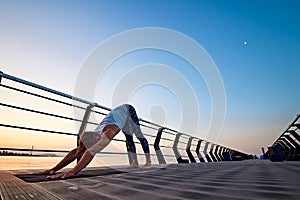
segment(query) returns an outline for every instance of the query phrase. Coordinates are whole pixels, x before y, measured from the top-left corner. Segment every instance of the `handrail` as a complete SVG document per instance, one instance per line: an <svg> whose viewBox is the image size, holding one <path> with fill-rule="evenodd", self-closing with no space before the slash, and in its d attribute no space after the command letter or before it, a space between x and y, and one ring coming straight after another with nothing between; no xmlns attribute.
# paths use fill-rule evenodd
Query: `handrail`
<svg viewBox="0 0 300 200"><path fill-rule="evenodd" d="M0 77L1 77L21 83L25 85L46 91L66 98L75 100L79 102L91 105L93 105L100 108L104 109L108 111L112 110L111 109L104 106L99 105L99 104L88 101L78 97L72 96L68 94L63 93L53 89L48 88L38 84L15 77L4 73L2 72L0 72Z"/></svg>

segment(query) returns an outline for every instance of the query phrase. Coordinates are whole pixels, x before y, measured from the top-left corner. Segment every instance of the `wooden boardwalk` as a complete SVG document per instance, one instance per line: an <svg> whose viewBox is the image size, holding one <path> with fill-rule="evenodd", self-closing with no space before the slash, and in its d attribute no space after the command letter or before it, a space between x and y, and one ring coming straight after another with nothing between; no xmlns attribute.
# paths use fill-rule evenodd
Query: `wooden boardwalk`
<svg viewBox="0 0 300 200"><path fill-rule="evenodd" d="M126 199L130 200L137 199L231 199L282 199L300 199L300 162L289 162L273 163L269 161L253 160L247 160L245 161L206 163L184 164L174 164L163 167L159 167L148 170L128 170L120 168L116 169L100 168L89 169L79 174L76 178L64 180L47 181L44 176L30 175L30 171L0 171L0 188L2 200L45 199L81 199ZM20 178L17 177L18 173Z"/></svg>

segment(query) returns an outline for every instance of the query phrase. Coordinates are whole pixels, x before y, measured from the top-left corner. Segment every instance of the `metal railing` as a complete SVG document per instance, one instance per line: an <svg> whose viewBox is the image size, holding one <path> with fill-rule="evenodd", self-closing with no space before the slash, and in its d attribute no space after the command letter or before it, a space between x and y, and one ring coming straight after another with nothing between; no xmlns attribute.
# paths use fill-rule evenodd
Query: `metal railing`
<svg viewBox="0 0 300 200"><path fill-rule="evenodd" d="M291 123L276 140L272 145L272 146L268 147L268 151L265 153L265 157L270 159L273 161L280 161L284 160L291 161L300 161L300 112Z"/></svg>
<svg viewBox="0 0 300 200"><path fill-rule="evenodd" d="M32 121L42 116L48 118L63 120L63 123L70 122L79 124L79 131L69 131L55 130L48 128L34 127L18 123L14 124L1 122L0 127L8 129L16 129L30 131L36 133L40 132L45 133L72 136L79 137L88 127L91 128L98 125L96 118L91 119L91 114L100 118L105 116L111 109L96 103L55 90L0 72L0 86L7 95L9 91L14 99L19 99L21 94L34 99L38 102L43 101L48 105L50 102L60 107L58 113L45 110L46 106L41 106L44 108L34 108L30 101L29 105L17 105L10 102L5 102L1 99L0 106L11 111L19 111L34 114ZM185 133L180 132L140 118L140 122L143 133L147 138L152 149L151 152L156 152L150 154L151 158L159 164L163 164L175 162L181 163L198 162L216 162L226 160L238 160L252 158L250 155L216 144L202 140L196 137L192 137ZM62 114L67 109L77 110L84 114L75 117ZM124 148L124 151L106 151L100 152L100 154L119 155L129 155ZM0 147L0 150L32 151L33 149L5 147ZM34 149L34 151L45 152L67 152L67 150L55 149L51 150L47 149ZM124 137L113 138L114 142L126 143ZM144 155L143 153L137 153L138 157ZM127 145L123 144L124 147Z"/></svg>

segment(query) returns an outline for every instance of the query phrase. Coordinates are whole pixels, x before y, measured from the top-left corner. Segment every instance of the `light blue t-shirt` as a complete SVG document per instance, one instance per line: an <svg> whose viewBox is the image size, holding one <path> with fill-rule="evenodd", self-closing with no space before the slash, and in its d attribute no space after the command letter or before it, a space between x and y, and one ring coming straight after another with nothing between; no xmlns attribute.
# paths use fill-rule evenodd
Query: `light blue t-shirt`
<svg viewBox="0 0 300 200"><path fill-rule="evenodd" d="M95 130L95 132L99 133L99 135L102 135L103 131L104 128L109 125L114 125L118 126L118 127L121 131L125 125L129 114L128 110L128 106L129 105L125 104L115 108L101 121L99 125Z"/></svg>

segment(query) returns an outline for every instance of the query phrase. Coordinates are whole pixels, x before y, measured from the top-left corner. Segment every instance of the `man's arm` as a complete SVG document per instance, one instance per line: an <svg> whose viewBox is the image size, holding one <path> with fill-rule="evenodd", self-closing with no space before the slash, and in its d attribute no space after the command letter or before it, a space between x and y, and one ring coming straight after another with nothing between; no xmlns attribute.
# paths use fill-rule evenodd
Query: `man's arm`
<svg viewBox="0 0 300 200"><path fill-rule="evenodd" d="M74 168L64 173L58 174L51 176L47 177L53 179L62 178L62 179L74 176L75 175L88 165L96 154L101 151L109 144L112 139L118 132L119 131L116 132L115 130L107 129L102 135L100 140L90 148L84 153L80 160Z"/></svg>
<svg viewBox="0 0 300 200"><path fill-rule="evenodd" d="M56 166L51 169L56 172L57 171L63 168L72 162L79 156L82 154L79 150L79 146L78 148L76 148L71 151L65 156L63 160L60 161Z"/></svg>
<svg viewBox="0 0 300 200"><path fill-rule="evenodd" d="M75 160L80 154L79 150L80 149L76 148L72 150L56 165L56 166L48 170L43 171L39 172L35 172L34 174L53 174L57 171L61 169L69 164Z"/></svg>

